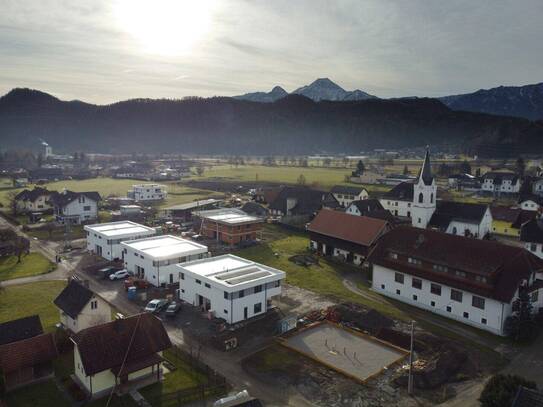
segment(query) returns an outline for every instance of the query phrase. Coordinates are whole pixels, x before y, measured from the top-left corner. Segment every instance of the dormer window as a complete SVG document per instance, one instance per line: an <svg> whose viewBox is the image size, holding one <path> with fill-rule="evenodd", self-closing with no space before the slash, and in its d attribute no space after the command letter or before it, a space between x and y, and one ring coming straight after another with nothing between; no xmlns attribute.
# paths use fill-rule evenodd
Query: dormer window
<svg viewBox="0 0 543 407"><path fill-rule="evenodd" d="M390 258L393 259L398 259L398 254L393 252L390 252L389 255Z"/></svg>
<svg viewBox="0 0 543 407"><path fill-rule="evenodd" d="M421 265L422 263L422 261L418 259L410 257L408 257L408 263L415 265Z"/></svg>

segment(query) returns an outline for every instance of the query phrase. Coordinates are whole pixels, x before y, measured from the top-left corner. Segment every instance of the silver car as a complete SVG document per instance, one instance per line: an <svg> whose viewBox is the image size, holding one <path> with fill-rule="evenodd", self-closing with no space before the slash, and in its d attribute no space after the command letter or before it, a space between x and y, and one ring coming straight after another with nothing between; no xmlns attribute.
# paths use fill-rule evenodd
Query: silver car
<svg viewBox="0 0 543 407"><path fill-rule="evenodd" d="M168 301L165 299L154 299L149 302L143 310L147 312L158 313L162 310L168 305Z"/></svg>

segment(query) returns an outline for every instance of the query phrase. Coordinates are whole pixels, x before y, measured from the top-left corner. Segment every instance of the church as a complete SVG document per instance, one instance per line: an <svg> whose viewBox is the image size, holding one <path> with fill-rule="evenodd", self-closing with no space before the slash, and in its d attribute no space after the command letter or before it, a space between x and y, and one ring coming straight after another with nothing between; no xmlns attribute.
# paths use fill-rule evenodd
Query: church
<svg viewBox="0 0 543 407"><path fill-rule="evenodd" d="M380 201L381 205L395 216L402 218L409 218L413 227L425 229L429 228L451 234L482 239L490 233L492 226L492 216L488 205L455 202L451 201L438 201L436 180L432 173L429 149L427 149L423 164L415 181L408 181L400 183L391 190L384 194Z"/></svg>

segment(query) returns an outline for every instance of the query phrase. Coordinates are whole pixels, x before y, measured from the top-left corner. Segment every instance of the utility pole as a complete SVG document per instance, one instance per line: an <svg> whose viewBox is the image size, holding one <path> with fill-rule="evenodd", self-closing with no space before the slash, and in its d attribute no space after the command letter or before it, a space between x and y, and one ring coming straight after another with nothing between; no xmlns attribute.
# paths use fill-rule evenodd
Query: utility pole
<svg viewBox="0 0 543 407"><path fill-rule="evenodd" d="M411 338L410 345L409 366L408 387L408 393L409 395L413 395L413 361L414 355L413 357L414 347L414 321L412 321L411 324Z"/></svg>

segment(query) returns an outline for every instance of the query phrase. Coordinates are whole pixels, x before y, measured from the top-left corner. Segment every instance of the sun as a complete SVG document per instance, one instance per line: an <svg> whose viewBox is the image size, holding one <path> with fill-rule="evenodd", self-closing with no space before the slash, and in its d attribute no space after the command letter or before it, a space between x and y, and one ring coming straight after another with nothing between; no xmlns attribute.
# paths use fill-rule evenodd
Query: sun
<svg viewBox="0 0 543 407"><path fill-rule="evenodd" d="M133 36L140 44L145 52L161 55L172 56L188 53L195 45L208 31L211 25L211 17L213 5L213 0L119 0L115 7L115 14L121 29Z"/></svg>

